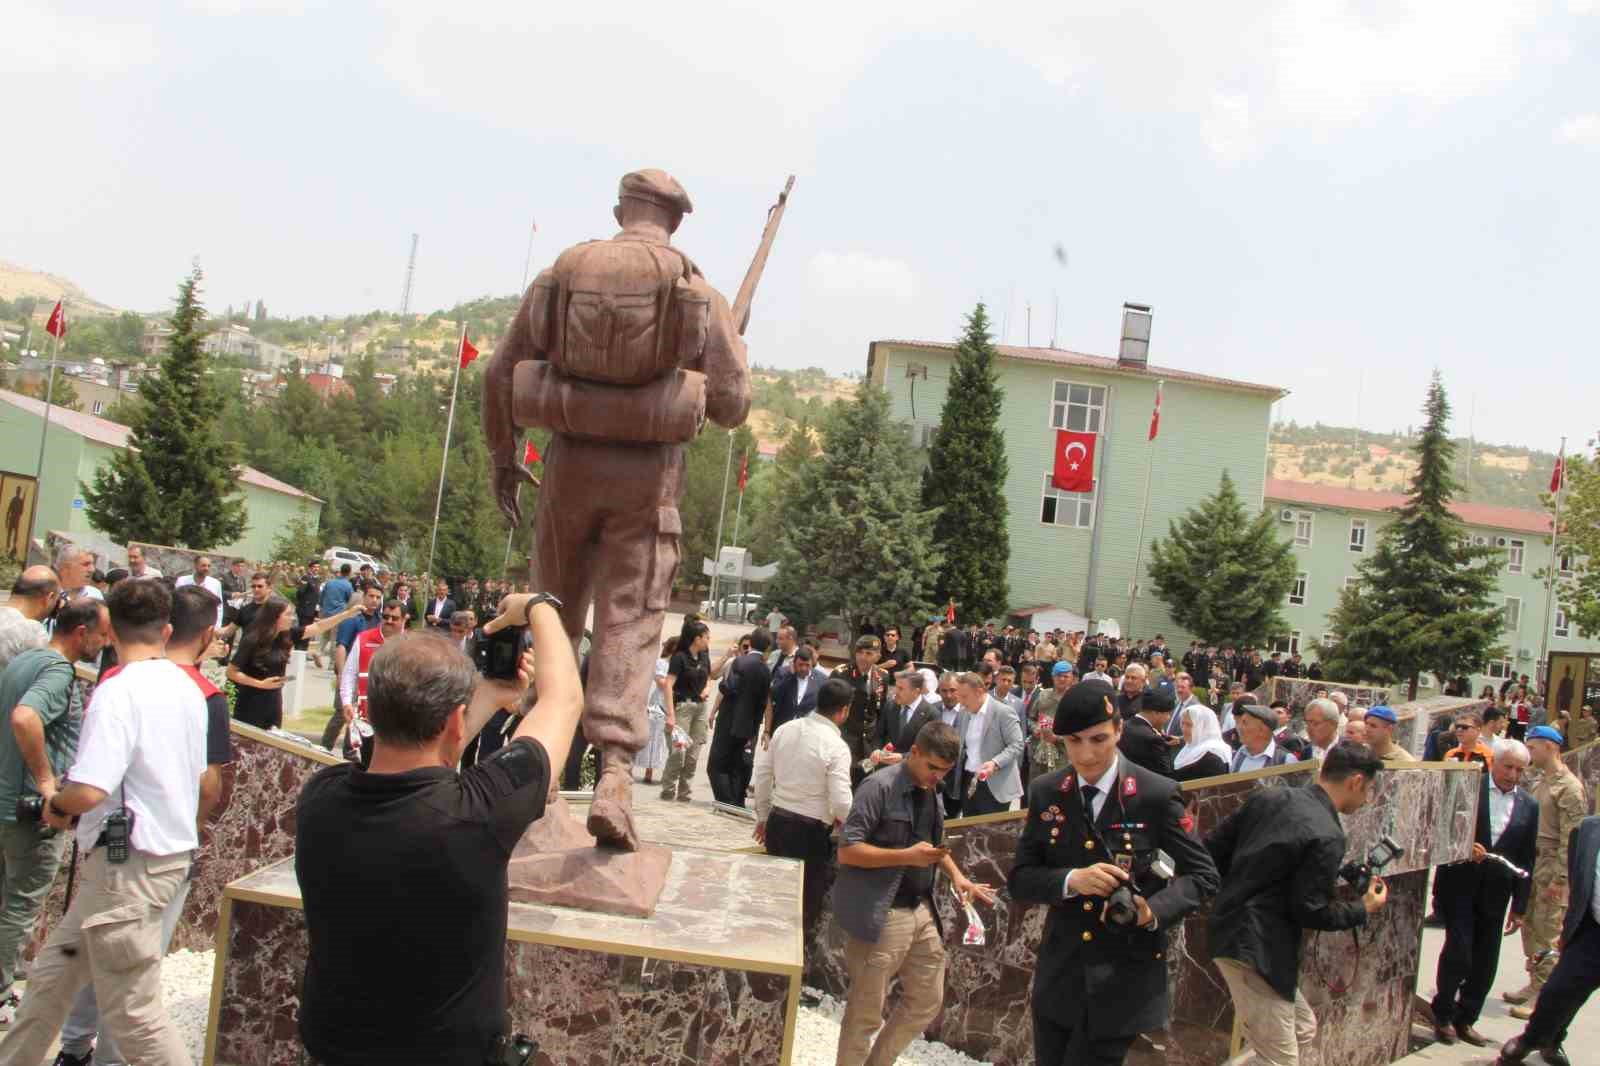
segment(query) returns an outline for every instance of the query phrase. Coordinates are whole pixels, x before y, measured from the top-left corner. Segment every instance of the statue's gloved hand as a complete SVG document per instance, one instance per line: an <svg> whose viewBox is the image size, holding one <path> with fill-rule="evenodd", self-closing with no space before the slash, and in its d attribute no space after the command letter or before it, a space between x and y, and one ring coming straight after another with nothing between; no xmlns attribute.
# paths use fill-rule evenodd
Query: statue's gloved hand
<svg viewBox="0 0 1600 1066"><path fill-rule="evenodd" d="M497 503L501 512L513 526L519 526L521 522L521 511L519 501L519 491L522 483L527 482L537 487L541 484L539 478L523 464L515 462L508 465L496 465L494 469L494 490Z"/></svg>

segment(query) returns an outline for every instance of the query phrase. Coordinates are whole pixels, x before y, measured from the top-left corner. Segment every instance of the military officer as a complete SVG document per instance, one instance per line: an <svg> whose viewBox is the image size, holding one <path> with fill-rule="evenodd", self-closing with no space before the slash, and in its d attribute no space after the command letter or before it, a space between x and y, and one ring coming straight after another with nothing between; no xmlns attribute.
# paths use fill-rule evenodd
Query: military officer
<svg viewBox="0 0 1600 1066"><path fill-rule="evenodd" d="M1019 839L1008 887L1013 900L1046 904L1050 909L1038 954L1032 997L1035 1061L1040 1066L1086 1063L1120 1064L1137 1035L1166 1026L1169 1014L1166 955L1168 932L1215 893L1220 878L1207 851L1183 829L1184 808L1178 784L1118 756L1122 726L1109 684L1087 680L1071 688L1058 703L1052 732L1065 739L1069 765L1036 779L1029 788L1027 821ZM1118 914L1113 894L1131 887L1134 915ZM1169 880L1155 872L1159 851L1172 861Z"/></svg>
<svg viewBox="0 0 1600 1066"><path fill-rule="evenodd" d="M868 634L858 638L854 644L853 663L836 668L829 677L843 679L852 686L853 692L850 715L842 728L842 734L852 753L852 787L857 787L869 772L860 765L874 750L874 738L886 688L883 671L876 666L881 650L879 637Z"/></svg>
<svg viewBox="0 0 1600 1066"><path fill-rule="evenodd" d="M1505 994L1506 1001L1515 1004L1509 1013L1524 1021L1532 1017L1535 999L1555 967L1554 950L1565 919L1568 891L1568 841L1588 812L1583 784L1561 759L1563 736L1550 725L1530 727L1525 739L1532 763L1542 775L1536 794L1539 814L1529 912L1521 931L1530 979L1526 988Z"/></svg>

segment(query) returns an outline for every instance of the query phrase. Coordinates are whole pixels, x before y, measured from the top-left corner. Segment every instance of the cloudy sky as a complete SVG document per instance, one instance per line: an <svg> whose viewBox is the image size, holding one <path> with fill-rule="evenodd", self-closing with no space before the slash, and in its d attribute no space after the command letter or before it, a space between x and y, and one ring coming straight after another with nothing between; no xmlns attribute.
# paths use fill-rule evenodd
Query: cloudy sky
<svg viewBox="0 0 1600 1066"><path fill-rule="evenodd" d="M637 166L664 166L686 185L696 205L679 239L721 289L735 291L783 176L799 175L791 207L758 300L748 340L757 363L861 371L872 338L950 339L981 298L1011 343L1031 342L1112 354L1124 299L1155 305L1152 362L1287 386L1280 416L1389 429L1413 424L1429 371L1444 370L1463 433L1470 415L1480 438L1549 448L1595 435L1600 366L1592 324L1600 257L1600 0L1225 0L1221 3L981 2L574 4L453 0L448 4L209 0L141 5L10 0L0 45L0 90L12 105L0 258L66 275L112 305L157 310L197 255L215 306L262 297L274 314L345 313L398 306L411 232L421 234L413 308L430 309L519 287L532 219L535 269L572 241L609 235L616 178Z"/></svg>

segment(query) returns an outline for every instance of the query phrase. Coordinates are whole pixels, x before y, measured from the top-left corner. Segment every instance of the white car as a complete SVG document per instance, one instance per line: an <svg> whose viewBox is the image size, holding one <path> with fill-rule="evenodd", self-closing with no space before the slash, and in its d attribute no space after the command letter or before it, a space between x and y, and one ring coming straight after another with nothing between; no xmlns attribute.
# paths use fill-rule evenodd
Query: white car
<svg viewBox="0 0 1600 1066"><path fill-rule="evenodd" d="M353 573L358 572L363 565L371 565L376 573L381 575L387 573L389 569L387 566L368 554L340 546L334 546L326 550L323 556L323 560L330 573L336 574L343 564L349 563Z"/></svg>
<svg viewBox="0 0 1600 1066"><path fill-rule="evenodd" d="M701 601L698 612L703 616L720 620L741 619L748 624L759 624L765 619L765 612L761 610L762 596L753 592L741 595L730 595L722 597L715 605L711 600Z"/></svg>

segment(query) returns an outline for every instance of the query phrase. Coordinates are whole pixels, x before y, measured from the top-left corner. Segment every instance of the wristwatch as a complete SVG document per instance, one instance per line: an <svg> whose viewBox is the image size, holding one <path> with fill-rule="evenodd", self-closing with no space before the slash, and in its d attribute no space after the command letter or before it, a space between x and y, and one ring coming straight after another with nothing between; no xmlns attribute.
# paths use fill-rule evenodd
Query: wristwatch
<svg viewBox="0 0 1600 1066"><path fill-rule="evenodd" d="M564 608L564 603L548 592L533 593L526 605L525 611L531 611L532 607L541 603L551 604L558 612Z"/></svg>

